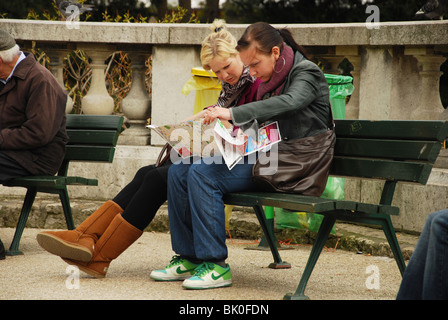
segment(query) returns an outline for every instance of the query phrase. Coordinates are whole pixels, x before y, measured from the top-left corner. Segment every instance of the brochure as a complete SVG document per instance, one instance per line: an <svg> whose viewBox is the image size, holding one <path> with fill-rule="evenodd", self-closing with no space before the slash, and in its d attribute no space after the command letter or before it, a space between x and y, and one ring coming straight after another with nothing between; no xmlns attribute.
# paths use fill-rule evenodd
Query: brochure
<svg viewBox="0 0 448 320"><path fill-rule="evenodd" d="M213 155L213 151L214 147L213 143L214 137L213 131L215 122L207 125L203 125L203 119L199 119L197 120L188 121L177 124L172 124L159 126L153 125L146 125L146 127L153 130L172 146L175 151L183 158L187 158L193 156L208 156Z"/></svg>
<svg viewBox="0 0 448 320"><path fill-rule="evenodd" d="M245 156L258 151L267 151L272 145L281 141L280 133L278 129L278 122L272 122L260 128L258 134L258 141L256 141L250 136L246 134L239 128L228 130L219 119L207 125L203 125L203 119L199 119L176 124L159 126L153 125L147 125L146 127L153 130L172 146L175 151L183 158L187 158L193 156L208 157L213 156L217 151L221 154L226 164L230 170Z"/></svg>
<svg viewBox="0 0 448 320"><path fill-rule="evenodd" d="M223 125L219 119L218 119L214 129L215 141L221 154L223 157L229 169L231 169L245 156L258 151L267 151L272 145L281 141L280 133L278 129L278 122L272 122L260 128L258 134L258 141L256 141L250 136L246 134L240 129L236 135L232 136L228 130Z"/></svg>

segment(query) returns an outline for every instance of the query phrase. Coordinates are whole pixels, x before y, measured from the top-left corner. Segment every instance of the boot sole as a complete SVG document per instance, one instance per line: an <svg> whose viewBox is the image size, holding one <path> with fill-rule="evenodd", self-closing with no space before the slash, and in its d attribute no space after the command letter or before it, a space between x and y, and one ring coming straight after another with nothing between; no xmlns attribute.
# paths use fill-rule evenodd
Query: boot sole
<svg viewBox="0 0 448 320"><path fill-rule="evenodd" d="M98 278L103 278L107 275L106 274L100 273L89 268L81 264L79 264L75 261L70 260L70 259L63 258L61 259L70 265L73 265L77 267L82 271L93 277Z"/></svg>
<svg viewBox="0 0 448 320"><path fill-rule="evenodd" d="M65 258L86 262L90 261L92 259L92 255L91 251L84 247L74 244L72 244L50 234L41 233L37 235L37 240L40 246L49 252L60 257Z"/></svg>

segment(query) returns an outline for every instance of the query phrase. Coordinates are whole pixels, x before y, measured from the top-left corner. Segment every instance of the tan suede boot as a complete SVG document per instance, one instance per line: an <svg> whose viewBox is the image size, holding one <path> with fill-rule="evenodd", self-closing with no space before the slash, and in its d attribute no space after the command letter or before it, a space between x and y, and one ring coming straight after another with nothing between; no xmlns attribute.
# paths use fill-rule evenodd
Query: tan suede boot
<svg viewBox="0 0 448 320"><path fill-rule="evenodd" d="M112 200L106 202L78 226L75 230L59 231L46 231L40 232L37 236L37 240L41 247L51 253L59 256L63 258L67 258L82 261L90 261L93 254L95 244L107 228L115 216L123 212L122 208Z"/></svg>
<svg viewBox="0 0 448 320"><path fill-rule="evenodd" d="M97 242L94 249L92 260L88 262L77 261L70 259L63 258L64 261L72 265L78 266L80 270L85 272L88 274L97 278L103 278L106 274L111 261L115 259L140 237L143 232L129 223L119 214L115 217L106 230Z"/></svg>

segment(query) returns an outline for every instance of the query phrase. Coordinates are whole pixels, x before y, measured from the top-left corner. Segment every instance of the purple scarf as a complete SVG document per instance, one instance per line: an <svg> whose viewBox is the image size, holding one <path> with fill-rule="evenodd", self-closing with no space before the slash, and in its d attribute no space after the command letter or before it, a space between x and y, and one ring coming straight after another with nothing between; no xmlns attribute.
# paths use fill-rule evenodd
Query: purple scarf
<svg viewBox="0 0 448 320"><path fill-rule="evenodd" d="M258 90L257 96L257 100L262 100L266 94L273 95L279 95L282 89L285 82L286 78L290 71L293 65L294 61L294 53L291 47L284 43L282 52L279 57L279 58L274 66L274 71L269 81L261 83Z"/></svg>

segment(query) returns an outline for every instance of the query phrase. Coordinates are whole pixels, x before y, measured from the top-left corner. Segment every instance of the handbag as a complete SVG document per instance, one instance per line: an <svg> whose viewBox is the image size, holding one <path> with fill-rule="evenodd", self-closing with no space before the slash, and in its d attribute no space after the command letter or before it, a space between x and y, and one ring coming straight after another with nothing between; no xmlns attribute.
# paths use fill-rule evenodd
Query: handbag
<svg viewBox="0 0 448 320"><path fill-rule="evenodd" d="M309 137L299 138L281 142L273 146L270 150L265 153L261 153L252 168L252 180L257 186L266 191L290 193L295 193L312 196L320 196L325 189L334 152L335 138L334 129L328 129L322 133Z"/></svg>
<svg viewBox="0 0 448 320"><path fill-rule="evenodd" d="M169 143L166 143L162 148L161 152L159 154L155 164L155 167L159 167L165 164L166 161L170 158L170 154L172 147Z"/></svg>

